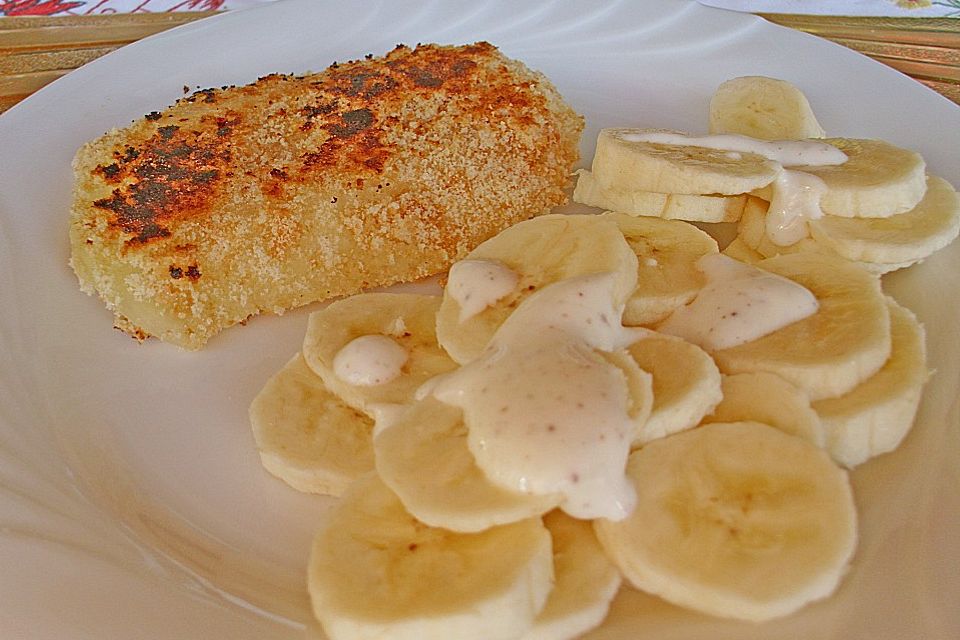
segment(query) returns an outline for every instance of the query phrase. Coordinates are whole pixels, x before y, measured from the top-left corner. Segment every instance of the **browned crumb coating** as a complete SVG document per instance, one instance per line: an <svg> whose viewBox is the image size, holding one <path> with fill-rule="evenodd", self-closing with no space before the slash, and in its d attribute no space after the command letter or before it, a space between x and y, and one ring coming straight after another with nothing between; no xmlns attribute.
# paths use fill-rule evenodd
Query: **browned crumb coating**
<svg viewBox="0 0 960 640"><path fill-rule="evenodd" d="M318 74L266 76L247 86L196 91L162 112L151 113L122 130L115 130L81 148L74 161L75 185L71 222L72 264L86 293L97 292L115 313L117 326L137 337L153 336L195 350L220 330L261 312L279 312L319 300L438 273L479 243L515 222L540 214L565 201L564 188L575 161L582 121L565 103L546 78L505 57L487 42L466 46L399 46L384 57L337 64Z"/></svg>

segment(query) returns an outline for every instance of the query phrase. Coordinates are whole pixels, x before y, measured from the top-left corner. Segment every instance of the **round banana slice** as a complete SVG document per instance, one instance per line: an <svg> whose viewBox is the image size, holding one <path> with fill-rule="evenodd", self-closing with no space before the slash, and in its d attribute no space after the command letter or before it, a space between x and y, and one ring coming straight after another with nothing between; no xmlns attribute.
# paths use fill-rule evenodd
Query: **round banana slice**
<svg viewBox="0 0 960 640"><path fill-rule="evenodd" d="M762 257L772 257L778 255L809 251L825 253L829 253L809 238L805 238L791 245L777 245L767 236L766 225L766 216L769 206L769 202L763 198L751 195L747 199L742 215L737 226L737 237L750 249L758 253Z"/></svg>
<svg viewBox="0 0 960 640"><path fill-rule="evenodd" d="M915 207L923 197L926 187L925 161L918 153L901 148L884 141L869 139L826 138L822 141L838 148L849 157L843 164L822 166L798 166L796 170L815 175L826 183L827 189L820 202L820 206L824 213L842 217L862 217L871 218L886 217L907 211Z"/></svg>
<svg viewBox="0 0 960 640"><path fill-rule="evenodd" d="M554 555L555 583L544 608L537 617L532 628L520 640L571 640L599 625L605 618L611 602L621 585L621 573L606 556L599 544L590 522L573 518L560 511L552 511L544 516L543 521L551 535Z"/></svg>
<svg viewBox="0 0 960 640"><path fill-rule="evenodd" d="M543 608L553 583L553 561L550 535L539 517L474 533L459 533L427 526L406 512L398 498L373 473L358 480L335 506L314 541L308 566L308 587L314 613L331 640L443 640L450 638L474 640L510 640L523 636Z"/></svg>
<svg viewBox="0 0 960 640"><path fill-rule="evenodd" d="M616 306L624 304L636 285L637 259L613 221L594 215L566 215L552 214L539 217L514 225L478 246L465 260L486 260L502 264L519 276L515 290L478 313L461 321L461 307L449 290L445 290L436 321L436 334L441 345L456 362L463 364L478 358L496 331L510 313L530 294L548 284L575 276L607 272L616 273Z"/></svg>
<svg viewBox="0 0 960 640"><path fill-rule="evenodd" d="M299 491L340 496L354 479L375 468L371 435L373 423L367 416L347 406L336 396L326 389L322 381L306 364L299 352L276 374L270 378L251 404L249 413L254 436L262 464L268 471Z"/></svg>
<svg viewBox="0 0 960 640"><path fill-rule="evenodd" d="M373 404L403 404L412 402L416 389L429 378L453 369L456 365L437 344L435 329L436 315L441 302L438 296L390 293L364 293L340 300L311 315L303 345L304 358L310 368L320 376L328 388L348 404L374 417ZM386 356L400 355L400 359L393 361L396 376L383 382L354 378L343 372L363 373L363 367L373 370L384 361L380 356L382 344L386 346ZM351 352L349 348L368 340L376 340L373 350ZM361 364L351 368L340 366L345 360L337 358L345 353Z"/></svg>
<svg viewBox="0 0 960 640"><path fill-rule="evenodd" d="M628 390L628 415L636 425L636 431L640 433L650 419L655 403L653 377L649 371L639 366L637 361L629 349L611 352L597 352L622 372Z"/></svg>
<svg viewBox="0 0 960 640"><path fill-rule="evenodd" d="M647 216L668 219L702 222L735 222L739 219L746 201L746 195L721 196L717 195L670 194L619 188L604 189L598 183L592 172L585 170L579 170L573 200L582 204L638 216Z"/></svg>
<svg viewBox="0 0 960 640"><path fill-rule="evenodd" d="M884 218L845 218L829 215L809 223L811 234L814 239L838 254L851 260L883 264L910 263L921 260L951 243L960 234L960 199L951 185L940 177L928 177L925 196L912 210Z"/></svg>
<svg viewBox="0 0 960 640"><path fill-rule="evenodd" d="M797 253L767 259L759 263L758 267L792 280L808 289L817 299L820 308L816 313L756 340L711 353L722 372L730 374L763 371L774 373L806 391L812 401L845 394L879 370L890 354L890 335L889 314L878 278L852 262L815 253Z"/></svg>
<svg viewBox="0 0 960 640"><path fill-rule="evenodd" d="M788 252L793 253L798 251L789 249L794 245L783 247L773 244L767 236L766 231L766 216L769 206L769 200L751 194L747 199L743 212L737 226L737 237L750 249L757 252L763 257L770 257ZM776 249L785 249L780 252Z"/></svg>
<svg viewBox="0 0 960 640"><path fill-rule="evenodd" d="M622 522L594 521L600 543L633 586L673 603L711 615L757 622L788 615L810 602L829 596L837 587L854 552L857 538L857 516L847 473L835 465L827 453L802 440L757 422L713 423L650 443L632 454L627 469L639 497L633 514Z"/></svg>
<svg viewBox="0 0 960 640"><path fill-rule="evenodd" d="M836 258L847 259L832 248L830 244L814 238L804 238L791 245L783 246L773 243L766 234L765 219L768 203L757 197L750 196L744 208L743 214L738 224L737 237L743 244L744 250L753 252L762 259L779 255L802 253L822 254ZM879 275L912 266L919 260L910 260L894 263L859 261L859 264L872 274ZM846 219L827 215L817 223L828 219L832 222L843 222L873 224L885 219ZM751 262L750 254L748 254L745 262Z"/></svg>
<svg viewBox="0 0 960 640"><path fill-rule="evenodd" d="M896 263L878 263L864 262L860 263L866 270L872 274L879 276L906 268L918 263L920 261L906 261L908 262Z"/></svg>
<svg viewBox="0 0 960 640"><path fill-rule="evenodd" d="M826 430L826 447L835 460L846 467L851 468L873 457L896 449L912 427L925 384L930 374L927 368L924 329L910 311L889 298L888 302L891 320L892 347L891 356L879 371L850 392L841 397L821 400L813 404Z"/></svg>
<svg viewBox="0 0 960 640"><path fill-rule="evenodd" d="M461 410L428 397L408 408L396 422L375 437L374 446L377 470L383 482L397 494L407 511L425 524L461 532L477 532L496 526L542 515L560 504L563 496L524 494L506 489L492 483L476 464L467 444L467 429L463 422Z"/></svg>
<svg viewBox="0 0 960 640"><path fill-rule="evenodd" d="M710 414L704 418L703 423L753 421L772 426L786 433L800 437L822 449L826 443L825 430L818 414L811 406L811 402L805 392L775 374L764 372L757 372L722 376L722 399Z"/></svg>
<svg viewBox="0 0 960 640"><path fill-rule="evenodd" d="M795 85L783 80L762 76L744 76L728 80L718 87L711 98L709 109L709 130L711 134L738 134L766 140L802 139L823 137L826 133L818 122L806 97Z"/></svg>
<svg viewBox="0 0 960 640"><path fill-rule="evenodd" d="M721 253L741 262L753 265L769 256L764 256L754 249L748 246L742 238L736 237L725 247Z"/></svg>
<svg viewBox="0 0 960 640"><path fill-rule="evenodd" d="M623 314L623 323L628 326L651 325L663 320L676 308L690 302L705 283L704 275L693 265L697 259L709 253L718 253L718 243L708 234L690 223L632 216L621 213L608 213L601 216L615 222L629 245L638 258L636 287L627 302Z"/></svg>
<svg viewBox="0 0 960 640"><path fill-rule="evenodd" d="M738 195L769 185L782 169L779 163L753 153L737 153L684 144L666 144L638 141L636 136L660 130L615 128L600 130L591 170L600 187L606 190L617 189L679 194Z"/></svg>
<svg viewBox="0 0 960 640"><path fill-rule="evenodd" d="M712 358L701 348L680 338L664 334L653 333L633 344L627 349L640 368L652 374L653 394L653 405L652 412L633 443L634 448L652 440L696 426L721 400L721 376Z"/></svg>

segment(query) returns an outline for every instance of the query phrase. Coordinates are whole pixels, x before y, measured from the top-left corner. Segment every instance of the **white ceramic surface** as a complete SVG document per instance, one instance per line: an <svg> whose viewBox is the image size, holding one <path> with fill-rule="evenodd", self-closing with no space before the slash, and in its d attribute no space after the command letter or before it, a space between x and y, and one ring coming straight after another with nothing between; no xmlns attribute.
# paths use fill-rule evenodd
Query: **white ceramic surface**
<svg viewBox="0 0 960 640"><path fill-rule="evenodd" d="M588 122L581 151L589 159L600 126L637 125L705 130L708 97L716 85L733 75L776 75L801 86L830 134L884 138L923 153L932 171L960 184L960 109L905 77L835 45L740 14L711 10L692 2L651 0L628 2L473 0L405 2L291 0L226 14L136 43L70 74L0 117L0 637L7 639L188 640L214 638L280 640L321 637L310 619L303 572L310 538L330 502L298 494L262 471L247 423L246 407L263 382L298 349L309 309L278 317L264 317L226 332L198 354L154 342L140 346L111 328L111 317L98 300L82 295L68 266L67 220L73 151L84 141L170 103L189 88L248 82L265 73L320 70L332 62L387 51L397 43L490 41L548 75ZM773 624L754 626L706 618L629 591L619 597L606 624L588 637L598 639L943 639L960 637L960 502L958 498L960 351L956 337L960 312L960 244L917 267L885 278L885 288L926 322L933 376L914 430L899 451L867 463L853 474L863 529L855 565L835 597Z"/></svg>

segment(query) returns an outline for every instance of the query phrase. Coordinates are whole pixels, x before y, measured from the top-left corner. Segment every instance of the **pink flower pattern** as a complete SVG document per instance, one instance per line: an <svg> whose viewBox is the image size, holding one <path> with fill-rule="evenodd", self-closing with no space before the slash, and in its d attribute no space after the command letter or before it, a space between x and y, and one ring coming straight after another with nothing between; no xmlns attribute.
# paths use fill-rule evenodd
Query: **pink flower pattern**
<svg viewBox="0 0 960 640"><path fill-rule="evenodd" d="M115 13L166 12L173 11L212 11L224 9L227 0L80 0L73 1L60 0L0 0L0 16L34 16L79 15Z"/></svg>

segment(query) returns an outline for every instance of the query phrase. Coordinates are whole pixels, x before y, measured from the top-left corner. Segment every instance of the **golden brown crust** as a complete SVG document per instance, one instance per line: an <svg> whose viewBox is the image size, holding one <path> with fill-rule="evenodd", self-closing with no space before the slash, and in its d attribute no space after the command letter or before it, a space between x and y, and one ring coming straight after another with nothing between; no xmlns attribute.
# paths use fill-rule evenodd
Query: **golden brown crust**
<svg viewBox="0 0 960 640"><path fill-rule="evenodd" d="M335 64L322 73L300 76L273 74L246 86L202 90L84 146L75 159L75 196L71 224L72 262L85 291L97 291L117 315L117 325L131 333L150 334L195 349L218 331L263 311L275 312L367 287L411 280L436 272L500 229L564 202L563 190L575 159L582 122L544 77L505 57L487 43L460 47L400 46L381 58Z"/></svg>

